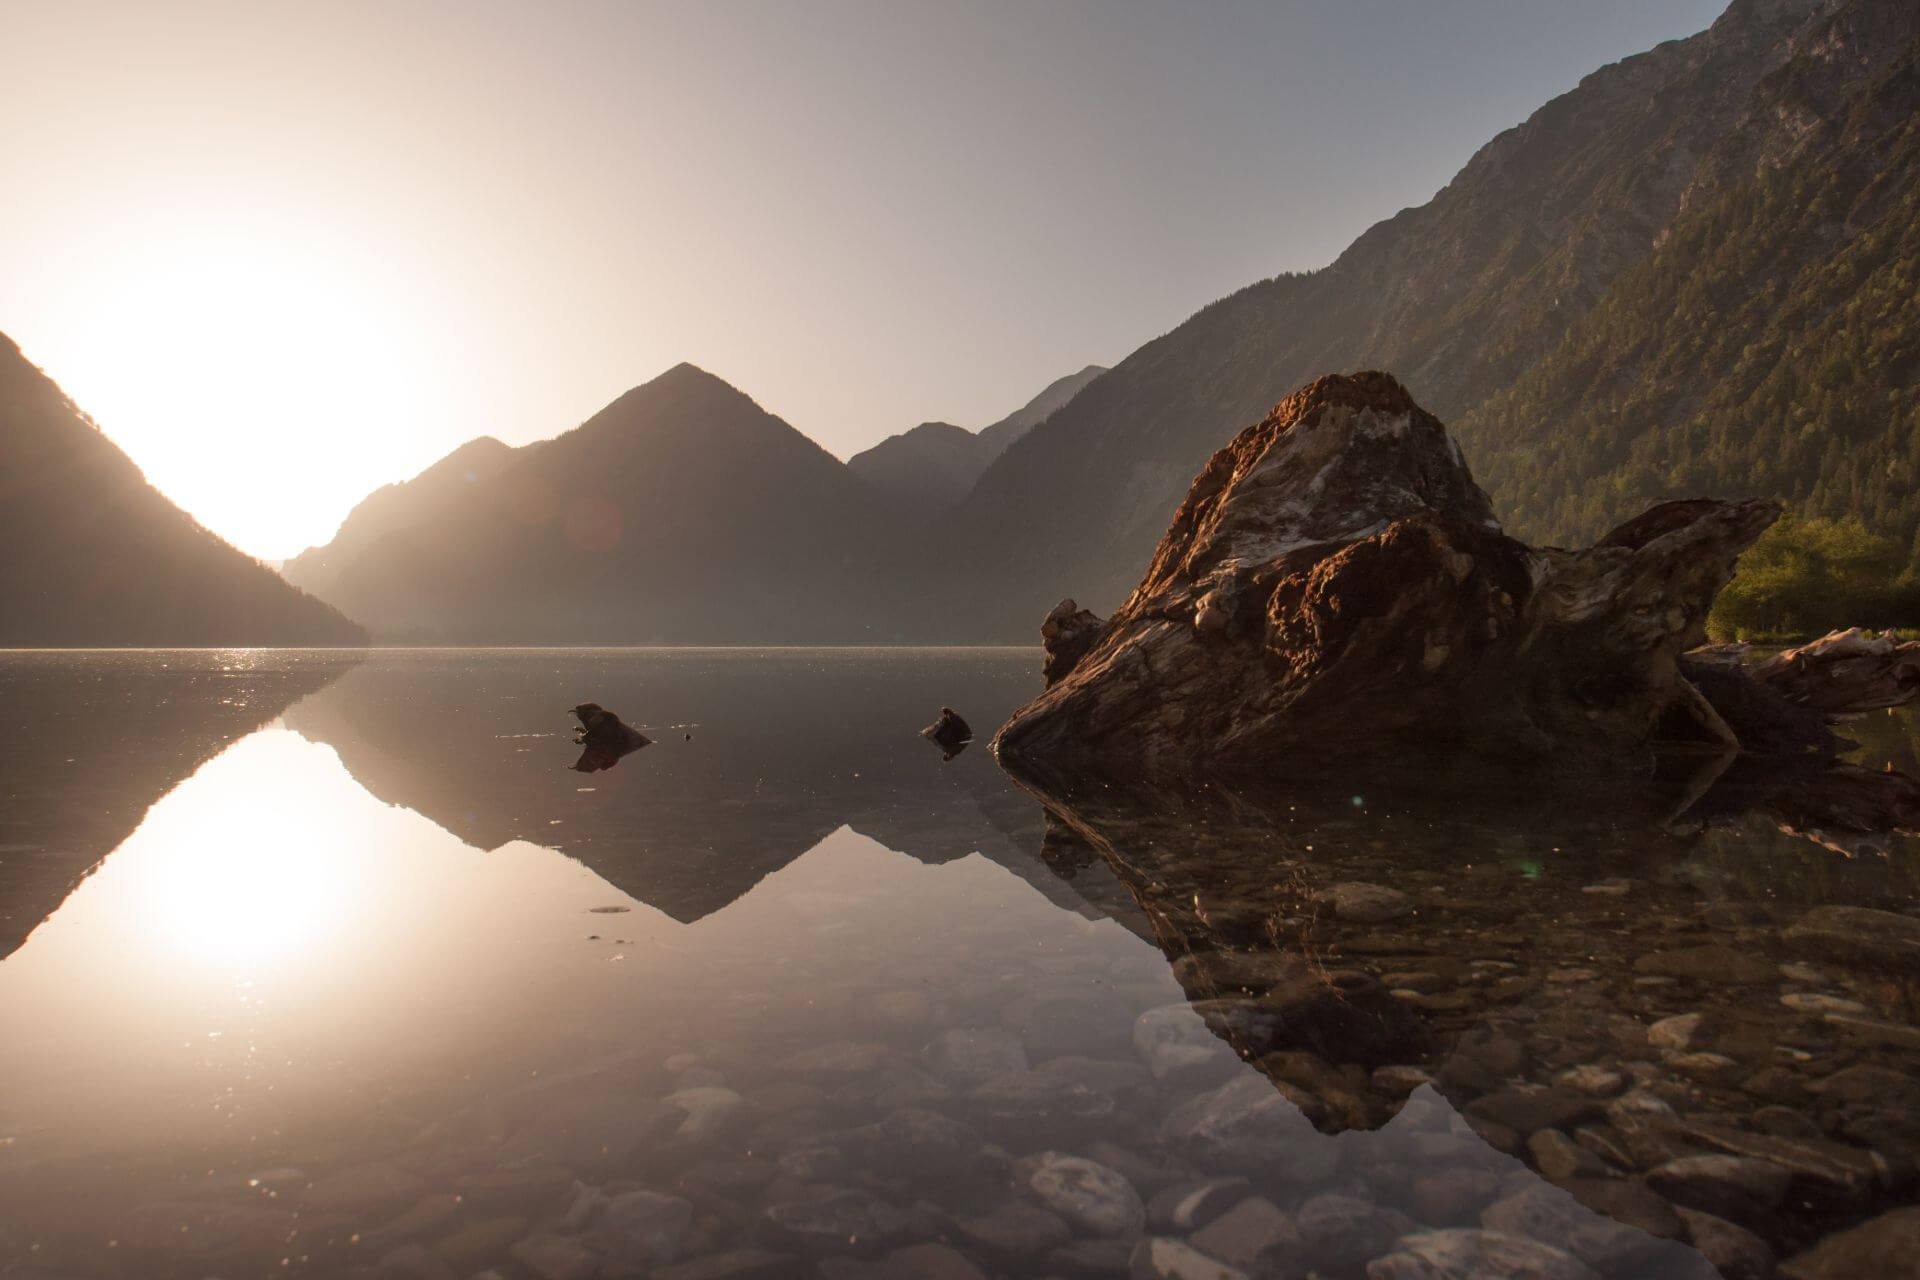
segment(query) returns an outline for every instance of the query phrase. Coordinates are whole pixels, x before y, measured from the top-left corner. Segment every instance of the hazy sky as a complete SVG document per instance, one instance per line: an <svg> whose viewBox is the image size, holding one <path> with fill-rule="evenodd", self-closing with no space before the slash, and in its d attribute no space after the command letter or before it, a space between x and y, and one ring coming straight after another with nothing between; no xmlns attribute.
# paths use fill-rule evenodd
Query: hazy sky
<svg viewBox="0 0 1920 1280"><path fill-rule="evenodd" d="M1369 224L1433 195L1479 145L1600 65L1709 24L1721 0L1307 0L1256 4L921 0L638 3L204 3L0 0L0 323L177 501L244 549L275 559L327 538L355 500L482 433L518 443L567 430L622 391L685 359L720 375L842 457L925 419L982 426L1086 362L1112 363L1213 299L1278 271L1322 266Z"/></svg>

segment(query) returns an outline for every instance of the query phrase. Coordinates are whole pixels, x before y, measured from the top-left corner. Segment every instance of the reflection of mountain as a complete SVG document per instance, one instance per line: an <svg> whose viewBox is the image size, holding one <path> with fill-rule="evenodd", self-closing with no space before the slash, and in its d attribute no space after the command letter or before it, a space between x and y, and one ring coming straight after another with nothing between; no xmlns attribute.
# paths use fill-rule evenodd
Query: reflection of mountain
<svg viewBox="0 0 1920 1280"><path fill-rule="evenodd" d="M0 804L0 958L12 953L85 875L136 827L152 804L229 744L278 716L293 702L333 682L359 658L339 655L274 654L271 666L251 665L247 654L203 650L16 654L0 664L0 705L5 708L5 732L0 735L0 772L9 782L4 804Z"/></svg>
<svg viewBox="0 0 1920 1280"><path fill-rule="evenodd" d="M933 654L907 651L758 653L668 651L595 654L588 650L532 661L525 655L417 653L383 655L287 717L293 729L333 747L360 783L383 800L418 811L468 843L489 850L512 840L532 841L573 855L624 892L686 922L714 912L845 824L923 862L944 862L978 851L1009 866L1055 900L1079 909L1077 896L1030 861L1041 825L1038 807L1003 778L984 750L947 762L917 731L944 702L982 723L994 723L1034 690L1036 661L1032 652ZM657 741L608 774L573 774L568 708L585 698L600 702Z"/></svg>

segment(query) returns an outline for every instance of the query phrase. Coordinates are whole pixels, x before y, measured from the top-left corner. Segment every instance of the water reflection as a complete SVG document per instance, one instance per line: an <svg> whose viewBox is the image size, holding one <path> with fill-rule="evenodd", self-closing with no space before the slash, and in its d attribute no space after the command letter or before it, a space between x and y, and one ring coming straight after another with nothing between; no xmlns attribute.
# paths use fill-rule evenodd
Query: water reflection
<svg viewBox="0 0 1920 1280"><path fill-rule="evenodd" d="M1901 1195L1917 1108L1894 1084L1913 1066L1898 981L1784 938L1816 903L1900 909L1916 899L1906 847L1847 858L1759 819L1653 791L1551 792L1474 774L1288 787L1286 794L1023 793L979 750L942 761L916 737L932 706L992 724L1032 692L1032 654L382 653L188 773L0 972L0 1269L102 1276L306 1274L668 1276L689 1258L722 1275L1123 1275L1143 1233L1142 1267L1230 1266L1264 1276L1394 1277L1458 1263L1475 1275L1537 1265L1570 1277L1706 1276L1700 1246L1789 1252ZM609 773L577 774L565 704L586 694L622 711L656 742ZM1653 1171L1700 1155L1799 1164L1764 1210L1705 1177ZM98 683L106 706L142 685L100 668L56 679ZM41 808L47 844L81 806Z"/></svg>

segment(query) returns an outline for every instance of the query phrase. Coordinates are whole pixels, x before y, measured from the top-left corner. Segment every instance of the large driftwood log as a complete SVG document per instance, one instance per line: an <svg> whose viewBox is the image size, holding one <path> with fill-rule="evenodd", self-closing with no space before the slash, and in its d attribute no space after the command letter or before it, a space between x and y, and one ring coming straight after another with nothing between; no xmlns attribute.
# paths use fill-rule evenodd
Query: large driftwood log
<svg viewBox="0 0 1920 1280"><path fill-rule="evenodd" d="M1622 755L1674 730L1730 749L1739 737L1681 669L1681 654L1703 642L1706 612L1742 550L1779 516L1776 502L1663 502L1582 551L1530 547L1504 534L1448 431L1386 373L1320 378L1218 452L1193 484L1137 590L1103 626L1068 601L1049 618L1048 689L1001 727L994 749L1006 761L1148 773L1255 770L1420 746L1471 746L1508 754L1553 750Z"/></svg>
<svg viewBox="0 0 1920 1280"><path fill-rule="evenodd" d="M1750 667L1750 675L1795 703L1810 707L1828 716L1845 716L1902 705L1920 695L1920 642L1897 643L1889 634L1877 637L1856 628L1832 632L1813 643L1781 652Z"/></svg>

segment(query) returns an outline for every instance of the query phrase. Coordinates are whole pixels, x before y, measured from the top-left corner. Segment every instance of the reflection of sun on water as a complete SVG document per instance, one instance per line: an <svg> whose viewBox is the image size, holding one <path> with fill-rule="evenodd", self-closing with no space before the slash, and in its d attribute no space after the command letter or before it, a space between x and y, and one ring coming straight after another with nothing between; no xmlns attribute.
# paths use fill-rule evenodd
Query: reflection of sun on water
<svg viewBox="0 0 1920 1280"><path fill-rule="evenodd" d="M338 942L350 931L355 901L365 897L361 859L340 854L373 838L363 810L342 806L306 810L298 824L288 823L280 781L286 777L290 754L312 750L296 739L274 735L252 750L231 753L208 767L220 785L186 790L174 804L157 807L140 836L150 853L124 888L142 900L149 927L180 960L220 966L236 973Z"/></svg>

